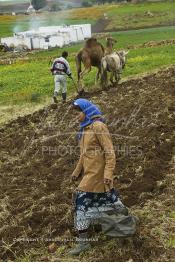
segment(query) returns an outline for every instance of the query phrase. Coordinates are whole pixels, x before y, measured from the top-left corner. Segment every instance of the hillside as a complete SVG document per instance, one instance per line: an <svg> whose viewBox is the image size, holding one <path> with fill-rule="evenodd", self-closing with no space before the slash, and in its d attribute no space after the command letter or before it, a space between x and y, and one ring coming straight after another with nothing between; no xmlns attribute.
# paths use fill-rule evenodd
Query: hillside
<svg viewBox="0 0 175 262"><path fill-rule="evenodd" d="M8 1L10 2L5 3L7 2L0 2L0 13L4 13L8 12L6 13L17 12L26 12L26 11L28 7L29 6L28 1L21 1L14 3L14 1Z"/></svg>
<svg viewBox="0 0 175 262"><path fill-rule="evenodd" d="M55 3L60 4L60 7L63 9L70 8L74 8L81 7L82 3L83 0L48 0L48 6L51 6Z"/></svg>
<svg viewBox="0 0 175 262"><path fill-rule="evenodd" d="M165 1L150 3L146 2L137 4L108 4L90 7L91 8L77 8L55 12L49 12L45 11L38 14L35 17L23 15L11 16L12 15L7 16L1 15L0 20L2 27L0 34L1 37L11 35L15 26L21 29L21 31L30 29L32 24L35 24L35 19L38 26L43 26L68 24L91 23L92 25L92 32L111 32L134 29L147 28L161 27L166 25L171 26L175 25L175 12L172 10L175 10L175 2L170 1L163 2ZM28 5L24 4L19 6L26 12ZM9 11L15 11L19 7L13 4L13 8ZM67 6L68 1L63 1L63 5ZM48 6L45 10L49 10ZM51 6L51 1L48 5ZM1 10L3 7L1 5Z"/></svg>
<svg viewBox="0 0 175 262"><path fill-rule="evenodd" d="M39 26L69 24L91 23L93 31L101 44L106 45L106 37L111 36L116 39L115 50L129 50L126 66L123 71L118 85L102 90L98 84L94 85L96 71L95 67L84 79L86 93L84 97L99 105L104 114L115 147L117 165L114 173L115 185L124 203L132 214L140 218L135 236L130 238L116 239L107 238L92 228L90 234L96 239L92 243L92 250L74 259L67 257L67 252L72 246L77 234L73 229L72 194L79 182L74 184L70 182L70 176L76 164L79 154L76 137L79 125L75 119L75 113L72 107L72 102L77 96L73 82L68 78L68 100L66 104L53 104L52 99L54 83L50 70L51 61L58 56L66 49L69 53L68 60L70 64L73 78L77 81L75 55L85 43L80 43L60 49L58 48L40 51L14 52L0 52L0 262L174 262L175 236L174 226L175 218L175 134L174 130L175 110L174 100L175 90L175 22L175 1L155 1L154 3L124 4L108 4L96 6L89 8L78 8L54 12L42 12L33 16L25 15L0 15L0 37L9 36L14 32L26 30ZM9 5L0 2L0 8L5 5L11 13L11 7L15 8L20 7L22 11L28 7L25 0L18 0ZM77 7L81 0L59 0L66 6L74 3ZM52 5L53 0L47 1Z"/></svg>
<svg viewBox="0 0 175 262"><path fill-rule="evenodd" d="M10 1L5 1L1 2L0 0L0 13L7 12L26 12L27 9L29 5L29 1L27 0L21 1L23 0L17 0L13 1L8 0ZM81 6L82 2L81 0L47 0L48 4L47 3L48 8L53 5L52 4L56 3L60 3L60 6L61 8L74 7L74 8L79 7Z"/></svg>
<svg viewBox="0 0 175 262"><path fill-rule="evenodd" d="M173 250L175 239L173 234L174 216L173 206L175 197L173 187L175 180L173 173L174 158L173 153L174 144L173 131L174 121L173 117L174 109L173 98L175 82L175 67L173 66L162 71L140 78L131 79L122 83L116 88L106 91L99 91L85 94L85 95L100 106L105 115L117 153L117 167L115 173L115 184L124 202L140 220L137 234L134 238L122 240L106 240L99 235L99 242L93 244L95 249L75 261L88 262L98 262L129 261L140 262L151 261L158 262L173 261ZM76 233L72 230L71 199L71 194L76 187L70 183L70 175L73 170L79 154L75 137L77 130L77 123L75 123L70 101L67 105L56 106L51 105L24 117L20 117L16 120L9 123L0 129L0 195L1 199L0 222L1 229L0 234L0 255L4 262L7 258L16 261L24 261L18 257L26 252L25 261L72 261L65 258L67 250L71 243L64 244L58 242L58 249L54 255L47 253L48 242L41 239L50 238L67 238L74 237ZM39 242L19 240L18 239L34 239L39 238ZM60 259L54 260L56 256Z"/></svg>
<svg viewBox="0 0 175 262"><path fill-rule="evenodd" d="M30 111L37 107L45 105L45 100L47 100L47 104L50 104L53 88L53 78L49 71L49 61L60 54L61 54L62 50L57 48L49 51L16 53L0 53L0 62L1 66L0 77L0 108L1 112L0 119L0 124L9 119L15 118L19 115L25 114L26 110ZM125 32L116 32L111 34L117 41L114 47L116 51L121 49L130 50L127 59L127 64L122 74L122 78L140 74L161 68L173 64L175 60L175 42L174 35L175 27L161 27L152 29L136 30ZM84 43L80 43L66 48L69 53L69 61L74 79L77 82L76 66L75 61L75 55ZM94 88L94 82L96 71L94 67L91 73L85 77L85 85L87 90ZM68 95L75 91L72 81L68 80ZM105 34L104 36L98 40L105 46Z"/></svg>

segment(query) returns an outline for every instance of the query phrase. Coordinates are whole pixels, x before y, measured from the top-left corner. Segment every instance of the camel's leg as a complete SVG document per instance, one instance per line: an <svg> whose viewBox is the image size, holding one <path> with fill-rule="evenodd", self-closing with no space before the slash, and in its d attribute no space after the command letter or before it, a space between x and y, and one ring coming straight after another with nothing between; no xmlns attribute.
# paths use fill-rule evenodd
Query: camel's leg
<svg viewBox="0 0 175 262"><path fill-rule="evenodd" d="M98 69L95 80L95 85L98 83L99 77L101 73L101 69Z"/></svg>
<svg viewBox="0 0 175 262"><path fill-rule="evenodd" d="M113 71L112 73L111 71L110 80L110 81L113 86L114 83L113 79L114 75Z"/></svg>
<svg viewBox="0 0 175 262"><path fill-rule="evenodd" d="M82 82L80 78L78 80L78 91L82 90Z"/></svg>
<svg viewBox="0 0 175 262"><path fill-rule="evenodd" d="M120 73L119 72L115 72L115 80L117 84L118 84L118 83L120 79Z"/></svg>
<svg viewBox="0 0 175 262"><path fill-rule="evenodd" d="M82 88L84 85L83 80L84 76L90 72L91 70L91 66L87 67L85 67L83 71L80 73L80 77L79 81L81 85Z"/></svg>
<svg viewBox="0 0 175 262"><path fill-rule="evenodd" d="M89 73L91 71L91 67L85 67L83 71L79 74L78 85L78 90L81 91L84 87L83 79L85 75Z"/></svg>
<svg viewBox="0 0 175 262"><path fill-rule="evenodd" d="M108 77L107 72L105 69L101 75L101 81L102 89L105 89L103 90L107 89L108 83Z"/></svg>

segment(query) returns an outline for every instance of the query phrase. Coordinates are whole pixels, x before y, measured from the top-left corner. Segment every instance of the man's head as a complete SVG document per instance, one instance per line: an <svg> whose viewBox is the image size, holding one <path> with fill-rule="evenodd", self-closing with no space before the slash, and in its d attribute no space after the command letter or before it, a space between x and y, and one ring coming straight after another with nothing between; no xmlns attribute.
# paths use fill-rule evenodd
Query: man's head
<svg viewBox="0 0 175 262"><path fill-rule="evenodd" d="M63 51L62 53L62 57L67 58L68 56L68 52L67 51Z"/></svg>

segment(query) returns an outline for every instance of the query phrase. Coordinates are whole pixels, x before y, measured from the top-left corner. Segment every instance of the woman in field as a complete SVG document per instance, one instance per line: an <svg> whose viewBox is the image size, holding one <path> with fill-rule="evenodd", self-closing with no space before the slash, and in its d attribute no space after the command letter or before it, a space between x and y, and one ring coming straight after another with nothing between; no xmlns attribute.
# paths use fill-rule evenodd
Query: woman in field
<svg viewBox="0 0 175 262"><path fill-rule="evenodd" d="M76 167L72 175L72 181L76 181L82 175L82 179L75 193L74 198L75 213L74 220L75 227L79 233L79 244L68 253L71 255L78 255L82 252L87 250L91 247L88 241L88 230L90 225L95 223L102 212L113 210L115 208L125 208L121 202L117 193L113 185L113 172L115 167L116 161L114 149L109 132L101 112L97 106L85 99L78 99L74 101L73 106L77 112L77 116L80 123L80 130L78 135L80 146L80 157Z"/></svg>

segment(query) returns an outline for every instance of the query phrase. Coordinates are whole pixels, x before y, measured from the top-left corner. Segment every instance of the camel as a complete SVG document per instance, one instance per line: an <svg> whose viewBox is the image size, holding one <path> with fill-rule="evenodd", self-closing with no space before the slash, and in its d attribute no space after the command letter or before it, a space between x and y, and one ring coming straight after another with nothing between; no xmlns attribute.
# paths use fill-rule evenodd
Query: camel
<svg viewBox="0 0 175 262"><path fill-rule="evenodd" d="M117 40L113 39L115 38L109 37L107 38L106 39L107 42L106 43L105 56L108 55L112 54L114 50L113 51L114 45L116 42L117 44Z"/></svg>
<svg viewBox="0 0 175 262"><path fill-rule="evenodd" d="M116 40L111 37L109 37L108 39L107 37L106 50L104 48L102 44L98 42L96 38L91 38L86 41L85 44L84 48L81 49L76 56L76 62L78 78L78 89L81 90L83 85L82 84L83 79L85 75L89 73L91 71L91 67L97 67L98 70L96 76L95 82L96 84L98 80L101 73L101 60L102 58L105 54L106 51L108 55L109 54L112 53L113 47ZM83 63L84 67L83 72L81 69L81 63Z"/></svg>

